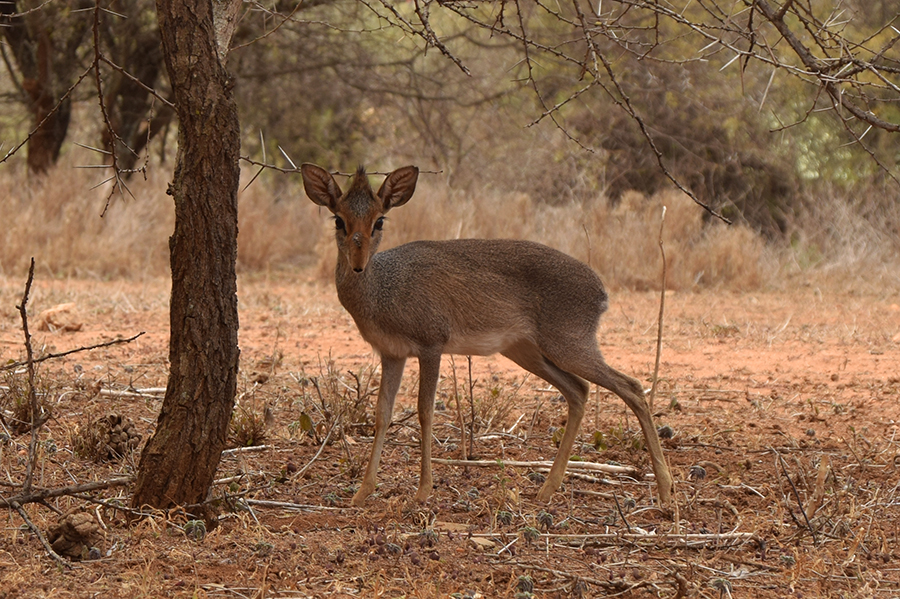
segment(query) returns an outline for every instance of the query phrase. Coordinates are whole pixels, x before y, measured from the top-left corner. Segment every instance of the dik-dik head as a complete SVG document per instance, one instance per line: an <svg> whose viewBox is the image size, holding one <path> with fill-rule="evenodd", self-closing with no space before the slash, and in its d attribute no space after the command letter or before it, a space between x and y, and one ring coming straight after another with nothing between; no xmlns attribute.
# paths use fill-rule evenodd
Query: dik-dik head
<svg viewBox="0 0 900 599"><path fill-rule="evenodd" d="M364 270L369 260L376 252L381 239L384 216L390 209L405 204L414 193L418 175L418 167L408 166L397 169L387 176L377 193L373 192L363 166L359 167L346 192L342 191L329 172L315 165L306 163L300 166L306 193L313 202L330 210L334 216L336 228L336 238L339 251L339 260L344 259L352 270L359 273Z"/></svg>

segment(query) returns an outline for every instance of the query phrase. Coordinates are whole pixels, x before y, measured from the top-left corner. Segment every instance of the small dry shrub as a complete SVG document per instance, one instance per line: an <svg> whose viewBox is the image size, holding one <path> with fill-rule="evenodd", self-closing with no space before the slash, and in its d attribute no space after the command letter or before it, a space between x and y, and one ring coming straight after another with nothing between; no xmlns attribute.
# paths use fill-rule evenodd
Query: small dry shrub
<svg viewBox="0 0 900 599"><path fill-rule="evenodd" d="M264 444L268 431L265 410L252 409L242 405L238 405L233 412L229 427L229 440L231 445L237 447L249 447Z"/></svg>
<svg viewBox="0 0 900 599"><path fill-rule="evenodd" d="M4 383L5 389L0 390L0 418L7 427L15 434L24 434L32 429L32 406L27 377L21 372L7 371L4 375ZM51 409L47 399L51 393L51 386L48 380L41 376L37 371L35 378L35 392L38 403L38 425L45 422L51 417Z"/></svg>
<svg viewBox="0 0 900 599"><path fill-rule="evenodd" d="M372 429L372 422L368 412L368 400L376 394L377 388L374 384L377 367L373 364L363 366L357 371L342 372L334 360L330 358L319 364L320 375L307 378L312 388L307 395L307 410L318 414L329 427L333 424L341 423L343 431Z"/></svg>
<svg viewBox="0 0 900 599"><path fill-rule="evenodd" d="M283 182L283 175L276 179L263 175L244 190L246 182L242 183L239 203L238 267L243 271L264 271L276 266L295 266L313 263L317 243L321 237L322 211L307 199L299 176ZM244 179L248 178L251 173L244 173Z"/></svg>
<svg viewBox="0 0 900 599"><path fill-rule="evenodd" d="M363 462L351 449L350 437L373 434L374 424L368 409L369 399L377 393L375 381L376 365L370 364L362 367L357 371L343 371L330 356L325 360L319 362L319 376L298 375L297 379L301 385L301 396L298 401L301 412L297 420L290 425L291 432L299 431L306 434L317 443L339 442L345 455L339 461L344 471L352 478L358 477Z"/></svg>
<svg viewBox="0 0 900 599"><path fill-rule="evenodd" d="M625 194L615 208L597 207L587 218L595 239L591 262L609 283L635 289L659 289L662 264L659 241L662 207L666 207L663 238L667 267L667 289L683 290L708 287L721 287L739 290L754 288L766 283L765 270L765 245L761 237L742 224L725 225L717 221L706 222L703 209L684 194L664 191L649 198L633 191Z"/></svg>
<svg viewBox="0 0 900 599"><path fill-rule="evenodd" d="M791 235L780 261L782 270L789 275L803 274L804 280L824 288L858 291L863 286L877 293L896 293L900 286L900 203L897 192L891 185L884 188L869 186L858 190L851 196L844 190L825 188L807 198L808 212L793 219Z"/></svg>

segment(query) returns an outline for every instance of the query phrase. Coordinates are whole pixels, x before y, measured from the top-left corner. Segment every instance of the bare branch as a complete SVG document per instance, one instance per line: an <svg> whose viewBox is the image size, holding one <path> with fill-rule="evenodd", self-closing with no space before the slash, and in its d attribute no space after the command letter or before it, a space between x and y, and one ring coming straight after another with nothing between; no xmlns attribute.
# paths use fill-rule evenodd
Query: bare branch
<svg viewBox="0 0 900 599"><path fill-rule="evenodd" d="M120 344L129 343L135 340L145 334L145 332L141 332L128 338L122 338L109 341L88 346L85 346L57 353L51 353L41 357L31 360L34 365L48 360L60 358L69 355L82 352ZM12 370L27 364L29 361L19 361L0 366L0 372L8 370Z"/></svg>
<svg viewBox="0 0 900 599"><path fill-rule="evenodd" d="M17 307L21 317L27 358L28 388L28 393L31 409L31 437L29 445L28 457L23 488L24 492L29 492L31 488L34 468L36 459L37 432L42 423L39 419L40 407L35 390L35 373L31 337L28 326L27 311L27 303L33 281L35 261L32 256L29 271L22 300Z"/></svg>

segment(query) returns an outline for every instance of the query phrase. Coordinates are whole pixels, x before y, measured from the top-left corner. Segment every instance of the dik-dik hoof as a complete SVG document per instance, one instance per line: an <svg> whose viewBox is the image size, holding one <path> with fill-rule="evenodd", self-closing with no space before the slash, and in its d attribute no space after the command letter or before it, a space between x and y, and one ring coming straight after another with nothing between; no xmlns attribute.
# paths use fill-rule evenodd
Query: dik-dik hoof
<svg viewBox="0 0 900 599"><path fill-rule="evenodd" d="M546 484L539 490L536 496L536 501L543 503L549 503L553 495L556 490L555 488L548 488Z"/></svg>
<svg viewBox="0 0 900 599"><path fill-rule="evenodd" d="M351 505L358 507L362 507L366 499L370 496L374 489L370 489L363 485L356 493L351 500Z"/></svg>
<svg viewBox="0 0 900 599"><path fill-rule="evenodd" d="M432 490L431 488L427 489L419 489L414 497L414 501L418 504L425 504L431 496Z"/></svg>

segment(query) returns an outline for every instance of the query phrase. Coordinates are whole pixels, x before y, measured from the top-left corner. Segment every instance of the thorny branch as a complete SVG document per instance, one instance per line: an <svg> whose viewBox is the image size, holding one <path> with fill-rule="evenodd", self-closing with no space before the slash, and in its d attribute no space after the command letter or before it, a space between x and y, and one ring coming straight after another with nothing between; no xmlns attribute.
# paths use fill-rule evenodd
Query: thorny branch
<svg viewBox="0 0 900 599"><path fill-rule="evenodd" d="M31 337L28 327L27 312L27 303L33 281L35 261L32 256L29 271L22 300L17 307L21 317L27 358L28 388L28 393L31 409L31 436L23 490L27 493L31 489L34 466L36 459L37 431L40 426L39 420L40 408L35 390L35 375Z"/></svg>
<svg viewBox="0 0 900 599"><path fill-rule="evenodd" d="M130 343L145 334L145 332L140 332L128 338L117 339L88 346L84 346L58 353L50 353L39 358L11 363L0 366L0 372L8 370L12 370L27 364L37 364L49 360L64 357L73 354L125 343Z"/></svg>

